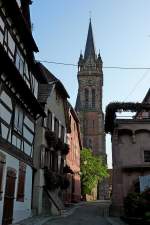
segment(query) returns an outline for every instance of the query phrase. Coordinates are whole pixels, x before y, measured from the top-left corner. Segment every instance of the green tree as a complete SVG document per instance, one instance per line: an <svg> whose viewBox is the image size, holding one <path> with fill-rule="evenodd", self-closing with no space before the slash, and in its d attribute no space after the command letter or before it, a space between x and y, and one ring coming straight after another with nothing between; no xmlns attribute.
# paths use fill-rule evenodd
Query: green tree
<svg viewBox="0 0 150 225"><path fill-rule="evenodd" d="M93 155L91 150L86 148L83 148L81 152L81 157L80 161L81 163L80 168L81 166L81 175L82 193L83 195L88 194L90 194L93 188L101 181L108 176L107 167L102 157Z"/></svg>

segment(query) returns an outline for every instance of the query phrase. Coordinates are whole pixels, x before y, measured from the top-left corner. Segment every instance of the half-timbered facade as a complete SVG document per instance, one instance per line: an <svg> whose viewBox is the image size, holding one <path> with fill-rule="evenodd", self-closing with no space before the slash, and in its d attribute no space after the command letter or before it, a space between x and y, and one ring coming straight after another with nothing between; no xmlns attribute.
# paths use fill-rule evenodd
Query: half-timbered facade
<svg viewBox="0 0 150 225"><path fill-rule="evenodd" d="M47 116L45 119L39 118L36 129L35 150L34 165L36 169L34 187L34 191L33 206L37 214L46 213L59 214L64 207L62 199L62 192L69 184L63 172L63 169L65 165L65 159L68 152L69 148L66 142L66 134L69 129L69 116L67 106L67 98L69 97L62 83L49 71L41 63L37 63L37 69L41 79L41 83L39 87L39 102L43 105L45 112Z"/></svg>
<svg viewBox="0 0 150 225"><path fill-rule="evenodd" d="M33 146L35 130L35 122L36 118L45 114L37 100L38 86L38 81L34 71L34 61L33 52L38 51L37 47L32 36L31 32L29 8L30 1L8 0L0 0L0 60L1 58L0 67L0 224L5 225L13 223L11 222L16 222L31 215L31 200L32 188Z"/></svg>

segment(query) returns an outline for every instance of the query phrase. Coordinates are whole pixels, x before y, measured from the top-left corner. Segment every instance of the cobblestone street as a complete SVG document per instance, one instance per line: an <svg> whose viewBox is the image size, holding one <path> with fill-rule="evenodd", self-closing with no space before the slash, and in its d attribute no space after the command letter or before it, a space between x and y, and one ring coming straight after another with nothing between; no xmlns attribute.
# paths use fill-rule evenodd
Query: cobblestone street
<svg viewBox="0 0 150 225"><path fill-rule="evenodd" d="M71 215L68 216L68 215L55 219L44 224L45 225L67 225L65 224L72 225L108 225L111 223L108 223L106 218L108 211L108 203L101 203L97 202L99 203L86 203L83 205L76 208Z"/></svg>

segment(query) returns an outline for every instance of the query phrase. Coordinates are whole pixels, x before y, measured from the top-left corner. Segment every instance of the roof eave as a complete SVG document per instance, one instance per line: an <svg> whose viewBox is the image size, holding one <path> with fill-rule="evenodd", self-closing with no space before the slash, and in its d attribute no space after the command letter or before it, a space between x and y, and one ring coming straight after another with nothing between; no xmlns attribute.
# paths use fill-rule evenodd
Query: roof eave
<svg viewBox="0 0 150 225"><path fill-rule="evenodd" d="M26 43L27 44L31 43L30 44L29 50L32 46L32 50L35 52L37 52L39 51L37 46L35 42L31 32L27 25L27 24L16 2L16 1L5 0L3 4L4 4L7 9L7 12L11 18L15 25L19 31L20 34L19 34Z"/></svg>

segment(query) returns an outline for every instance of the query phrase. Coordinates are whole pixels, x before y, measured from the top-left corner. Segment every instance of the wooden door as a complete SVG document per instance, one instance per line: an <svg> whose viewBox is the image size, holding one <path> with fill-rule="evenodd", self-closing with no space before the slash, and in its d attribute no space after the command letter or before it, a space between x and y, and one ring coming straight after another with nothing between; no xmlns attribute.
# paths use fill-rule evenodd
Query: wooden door
<svg viewBox="0 0 150 225"><path fill-rule="evenodd" d="M15 186L16 174L16 170L12 168L8 167L7 170L6 184L5 189L4 201L3 210L3 214L2 225L7 225L12 223L13 217L13 212L14 200Z"/></svg>

